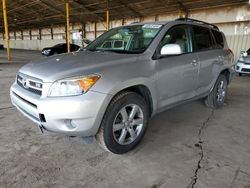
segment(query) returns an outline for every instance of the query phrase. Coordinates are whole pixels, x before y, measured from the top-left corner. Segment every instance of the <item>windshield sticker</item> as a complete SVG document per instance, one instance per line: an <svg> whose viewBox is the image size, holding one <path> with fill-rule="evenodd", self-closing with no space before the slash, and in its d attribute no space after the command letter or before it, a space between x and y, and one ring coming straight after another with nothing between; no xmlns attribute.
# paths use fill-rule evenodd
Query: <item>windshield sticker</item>
<svg viewBox="0 0 250 188"><path fill-rule="evenodd" d="M146 24L142 26L144 27L142 28L149 28L158 29L163 25L153 24Z"/></svg>

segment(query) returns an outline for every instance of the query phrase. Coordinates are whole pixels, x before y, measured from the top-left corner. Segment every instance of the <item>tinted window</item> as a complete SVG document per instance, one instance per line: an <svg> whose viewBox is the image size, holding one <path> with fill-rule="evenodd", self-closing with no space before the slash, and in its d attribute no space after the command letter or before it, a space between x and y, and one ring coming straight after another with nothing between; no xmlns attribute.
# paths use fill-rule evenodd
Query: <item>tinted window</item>
<svg viewBox="0 0 250 188"><path fill-rule="evenodd" d="M213 47L212 36L211 38L210 30L206 28L195 26L193 26L193 28L194 38L193 38L196 49L197 50L205 50L212 49Z"/></svg>
<svg viewBox="0 0 250 188"><path fill-rule="evenodd" d="M180 26L176 26L168 30L165 36L162 40L160 46L161 44L161 47L167 44L177 44L181 47L182 53L187 53L192 52L192 50L191 43L187 26L183 25L178 25Z"/></svg>
<svg viewBox="0 0 250 188"><path fill-rule="evenodd" d="M222 32L220 32L213 30L212 31L212 32L215 38L217 45L218 48L224 48L224 42L223 37L221 33Z"/></svg>
<svg viewBox="0 0 250 188"><path fill-rule="evenodd" d="M52 47L57 48L63 46L63 43L59 43L61 44L58 44Z"/></svg>

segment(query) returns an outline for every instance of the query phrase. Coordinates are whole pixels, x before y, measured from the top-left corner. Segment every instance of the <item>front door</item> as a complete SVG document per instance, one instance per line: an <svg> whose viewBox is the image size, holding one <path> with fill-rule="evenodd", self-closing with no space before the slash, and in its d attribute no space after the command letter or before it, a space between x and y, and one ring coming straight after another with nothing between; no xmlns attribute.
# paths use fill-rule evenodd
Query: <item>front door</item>
<svg viewBox="0 0 250 188"><path fill-rule="evenodd" d="M160 48L167 44L177 44L181 47L182 55L167 56L159 58L156 63L157 65L157 84L159 100L159 109L163 108L168 105L188 99L194 97L196 94L196 90L198 83L199 66L200 66L198 57L196 53L192 53L192 43L191 39L190 30L187 25L179 25L175 26L168 30L165 36L162 40L160 44Z"/></svg>

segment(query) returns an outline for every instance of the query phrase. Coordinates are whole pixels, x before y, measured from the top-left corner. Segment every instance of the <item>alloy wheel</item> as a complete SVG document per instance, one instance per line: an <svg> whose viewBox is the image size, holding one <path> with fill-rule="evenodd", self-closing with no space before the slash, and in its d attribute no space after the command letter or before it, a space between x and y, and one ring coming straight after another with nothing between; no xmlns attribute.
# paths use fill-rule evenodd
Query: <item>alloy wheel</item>
<svg viewBox="0 0 250 188"><path fill-rule="evenodd" d="M126 145L130 144L136 140L136 139L140 134L144 125L144 117L142 109L138 105L134 104L129 104L122 108L117 114L113 123L113 134L115 141L121 145Z"/></svg>

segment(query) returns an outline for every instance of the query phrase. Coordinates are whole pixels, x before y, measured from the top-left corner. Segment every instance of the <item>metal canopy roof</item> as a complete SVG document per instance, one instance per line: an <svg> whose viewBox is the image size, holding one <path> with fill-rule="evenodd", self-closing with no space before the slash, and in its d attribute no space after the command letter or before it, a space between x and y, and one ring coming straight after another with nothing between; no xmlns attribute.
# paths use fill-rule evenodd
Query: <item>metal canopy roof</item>
<svg viewBox="0 0 250 188"><path fill-rule="evenodd" d="M138 1L130 0L109 0L110 19L113 20L118 19L139 17L143 17L152 15L165 14L179 11L180 10L187 11L224 6L230 6L243 4L247 4L249 0L136 0ZM14 30L34 28L40 28L48 26L60 24L65 24L65 0L7 0L7 10L9 26L10 30ZM107 0L70 0L70 23L81 23L103 21L105 20L105 12L107 8ZM3 22L2 5L0 11L0 31L3 31Z"/></svg>

